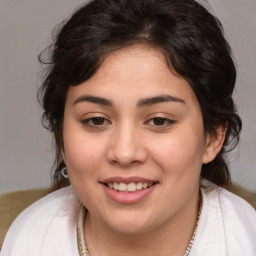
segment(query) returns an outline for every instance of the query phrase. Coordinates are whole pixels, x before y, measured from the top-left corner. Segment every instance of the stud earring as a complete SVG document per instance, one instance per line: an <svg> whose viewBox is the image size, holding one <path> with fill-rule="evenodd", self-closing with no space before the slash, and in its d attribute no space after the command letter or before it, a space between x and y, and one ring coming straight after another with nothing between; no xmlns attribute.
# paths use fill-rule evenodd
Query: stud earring
<svg viewBox="0 0 256 256"><path fill-rule="evenodd" d="M68 179L67 167L63 167L65 168L62 168L60 172L63 177L67 179Z"/></svg>

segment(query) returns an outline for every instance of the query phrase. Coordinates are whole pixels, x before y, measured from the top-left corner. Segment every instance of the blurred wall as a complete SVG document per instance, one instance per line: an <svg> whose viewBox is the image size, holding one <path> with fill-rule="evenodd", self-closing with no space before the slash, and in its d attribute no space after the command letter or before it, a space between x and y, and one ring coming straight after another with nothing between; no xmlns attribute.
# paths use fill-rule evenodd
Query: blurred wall
<svg viewBox="0 0 256 256"><path fill-rule="evenodd" d="M50 171L53 160L51 146L51 138L48 132L42 128L40 121L42 112L36 98L37 90L40 84L40 74L42 70L37 60L38 54L52 42L50 38L52 29L72 12L74 8L81 4L83 0L10 0L0 0L0 175L0 193L13 190L50 186ZM256 78L256 17L256 0L209 0L213 11L222 22L228 39L233 50L237 65L238 71L237 88L235 96L244 125L239 149L230 156L231 166L231 173L234 181L241 184L250 189L256 191L256 117L255 113L256 107L256 88L255 84Z"/></svg>

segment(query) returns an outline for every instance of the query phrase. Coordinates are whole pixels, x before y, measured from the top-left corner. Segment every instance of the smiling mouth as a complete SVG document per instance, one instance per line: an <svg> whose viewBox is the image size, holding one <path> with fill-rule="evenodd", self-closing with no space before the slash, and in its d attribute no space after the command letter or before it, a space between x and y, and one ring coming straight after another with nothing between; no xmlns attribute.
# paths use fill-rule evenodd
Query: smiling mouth
<svg viewBox="0 0 256 256"><path fill-rule="evenodd" d="M114 183L108 182L110 183L104 183L104 185L111 189L112 189L119 192L126 192L130 193L143 190L149 188L157 183L155 182L149 182L151 183L143 182L133 182L126 184L127 183L117 182L112 182Z"/></svg>

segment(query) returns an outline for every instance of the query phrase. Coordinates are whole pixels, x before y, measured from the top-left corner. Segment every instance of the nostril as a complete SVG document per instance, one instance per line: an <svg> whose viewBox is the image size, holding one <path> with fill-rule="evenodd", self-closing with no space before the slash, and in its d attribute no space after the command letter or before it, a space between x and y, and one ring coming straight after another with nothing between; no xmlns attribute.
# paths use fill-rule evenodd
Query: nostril
<svg viewBox="0 0 256 256"><path fill-rule="evenodd" d="M136 139L133 139L132 142L124 141L122 138L121 140L113 144L109 147L106 155L108 160L111 164L117 164L124 167L137 165L142 163L146 161L147 157L147 154L145 148L140 145Z"/></svg>

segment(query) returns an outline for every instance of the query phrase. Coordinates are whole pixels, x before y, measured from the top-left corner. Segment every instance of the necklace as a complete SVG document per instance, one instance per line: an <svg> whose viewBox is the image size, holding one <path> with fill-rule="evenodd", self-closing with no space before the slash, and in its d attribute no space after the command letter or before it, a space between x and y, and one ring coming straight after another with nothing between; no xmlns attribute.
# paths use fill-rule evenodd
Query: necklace
<svg viewBox="0 0 256 256"><path fill-rule="evenodd" d="M191 249L193 245L197 230L200 217L201 213L201 206L200 208L197 219L193 234L188 246L184 255L184 256L188 256L190 253Z"/></svg>
<svg viewBox="0 0 256 256"><path fill-rule="evenodd" d="M86 210L82 203L80 203L78 212L77 225L77 236L78 248L80 256L90 256L86 245L85 240L83 226L86 213ZM201 212L201 208L202 204L200 198L201 200L201 196L200 194L199 205L199 211L193 234L188 246L183 256L188 256L190 253L191 249L193 245L197 230Z"/></svg>
<svg viewBox="0 0 256 256"><path fill-rule="evenodd" d="M86 210L82 203L80 203L78 211L77 226L77 238L79 254L81 256L90 256L85 243L85 240L83 226L86 213Z"/></svg>

